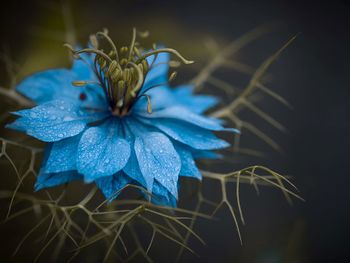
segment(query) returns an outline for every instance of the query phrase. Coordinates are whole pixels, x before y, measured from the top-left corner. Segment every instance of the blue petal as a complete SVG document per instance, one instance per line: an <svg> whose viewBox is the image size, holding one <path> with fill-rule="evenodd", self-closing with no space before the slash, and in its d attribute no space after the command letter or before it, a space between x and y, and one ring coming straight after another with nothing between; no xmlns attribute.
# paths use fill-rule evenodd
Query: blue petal
<svg viewBox="0 0 350 263"><path fill-rule="evenodd" d="M72 86L72 82L78 80L95 81L96 77L92 69L92 63L93 59L91 55L83 54L80 56L86 61L80 60L74 60L71 70L67 69L54 69L36 73L26 78L16 87L17 91L35 102L39 104L58 99L70 99L77 100L80 94L84 88L80 88Z"/></svg>
<svg viewBox="0 0 350 263"><path fill-rule="evenodd" d="M165 119L154 119L140 118L140 122L141 121L145 123L156 127L166 134L171 137L175 140L190 146L196 149L203 150L207 150L224 148L229 146L230 144L225 141L220 139L215 136L212 132L194 125L183 122L177 120Z"/></svg>
<svg viewBox="0 0 350 263"><path fill-rule="evenodd" d="M146 59L148 63L151 67L146 76L142 90L144 90L156 85L162 84L167 82L168 80L168 73L169 67L168 63L170 59L170 55L166 52L162 52L157 55L153 55L146 58Z"/></svg>
<svg viewBox="0 0 350 263"><path fill-rule="evenodd" d="M81 107L85 108L89 108L96 109L101 111L108 110L109 103L108 102L102 87L96 84L89 84L84 87L81 88L79 96L80 97L81 93L85 95L85 99L82 101L80 101ZM78 97L75 101L80 100Z"/></svg>
<svg viewBox="0 0 350 263"><path fill-rule="evenodd" d="M67 172L55 173L41 173L37 178L37 180L35 184L35 191L42 190L40 189L57 186L63 184L70 182L74 180L77 180L82 178L81 174L80 176L76 171L65 171Z"/></svg>
<svg viewBox="0 0 350 263"><path fill-rule="evenodd" d="M122 123L125 133L125 139L129 142L131 151L129 159L123 170L126 174L137 182L151 192L152 190L153 182L153 178L149 177L148 176L144 177L140 169L136 154L134 148L134 144L135 138L128 128L128 126Z"/></svg>
<svg viewBox="0 0 350 263"><path fill-rule="evenodd" d="M192 154L195 159L218 159L222 158L222 155L211 151L196 150L192 150Z"/></svg>
<svg viewBox="0 0 350 263"><path fill-rule="evenodd" d="M153 195L151 202L157 205L163 206L176 207L176 201L177 201L176 197L171 194L161 183L156 180L155 179L152 191Z"/></svg>
<svg viewBox="0 0 350 263"><path fill-rule="evenodd" d="M105 116L107 113L88 113L82 110L75 104L68 101L55 101L51 101L28 110L24 110L14 113L22 117L18 119L7 127L23 131L24 131L29 135L46 142L51 142L61 140L65 138L75 136L85 129L87 123L95 121Z"/></svg>
<svg viewBox="0 0 350 263"><path fill-rule="evenodd" d="M121 188L122 189L128 184L132 183L132 179L127 176L123 173L119 172L111 176L107 176L100 178L96 179L96 181L95 181L97 185L104 195L109 201L111 201L117 197L120 193Z"/></svg>
<svg viewBox="0 0 350 263"><path fill-rule="evenodd" d="M153 111L159 110L164 108L167 107L178 104L178 102L172 91L168 86L164 85L162 86L156 87L152 89L145 92L145 94L146 94L150 97ZM147 98L143 96L139 98L135 105L133 106L133 110L137 112L146 113L147 111L147 102L148 104Z"/></svg>
<svg viewBox="0 0 350 263"><path fill-rule="evenodd" d="M200 114L204 112L218 103L218 99L216 97L204 95L195 95L193 94L194 86L190 85L185 85L187 86L181 86L174 89L174 95L179 104L180 104L191 110L191 111L195 113Z"/></svg>
<svg viewBox="0 0 350 263"><path fill-rule="evenodd" d="M164 118L175 119L190 123L205 129L217 131L226 131L224 130L238 132L236 129L226 128L222 127L217 121L210 118L205 117L192 112L184 107L180 106L172 106L174 107L170 107L157 111L155 111L151 114L137 113L141 116L151 118Z"/></svg>
<svg viewBox="0 0 350 263"><path fill-rule="evenodd" d="M79 90L72 86L71 84L74 79L70 70L66 69L54 69L37 73L28 77L21 82L16 88L17 91L37 103L42 103L61 98L65 97L72 98L78 98Z"/></svg>
<svg viewBox="0 0 350 263"><path fill-rule="evenodd" d="M82 134L64 139L60 141L52 143L51 151L48 157L45 165L43 169L45 173L52 173L63 172L72 170L76 170L77 149Z"/></svg>
<svg viewBox="0 0 350 263"><path fill-rule="evenodd" d="M184 107L193 112L199 114L216 105L218 101L215 97L211 96L201 95L196 95L192 94L193 90L193 86L189 85L179 87L175 89L171 89L168 85L161 85L163 86L156 87L145 92L150 97L152 105L153 110L156 111L165 108L165 107L180 106ZM147 101L146 97L141 97L133 107L133 109L137 111L146 112L147 106Z"/></svg>
<svg viewBox="0 0 350 263"><path fill-rule="evenodd" d="M83 80L92 81L97 79L95 74L93 70L94 66L93 64L94 58L96 56L85 53L81 53L80 55L80 59L76 59L73 61L72 70L71 70L74 75L80 79L76 80ZM80 47L76 49L81 49Z"/></svg>
<svg viewBox="0 0 350 263"><path fill-rule="evenodd" d="M119 120L112 118L100 126L90 128L85 131L80 141L78 148L77 166L79 173L82 173L86 182L90 182L100 177L113 175L122 169L126 164L130 155L130 146L128 142L119 135Z"/></svg>
<svg viewBox="0 0 350 263"><path fill-rule="evenodd" d="M140 169L145 178L148 177L156 179L173 195L177 197L177 183L181 165L181 161L170 140L164 134L157 132L140 132L133 130L136 136L134 147Z"/></svg>
<svg viewBox="0 0 350 263"><path fill-rule="evenodd" d="M196 165L192 155L191 151L185 147L179 144L174 144L175 148L181 160L181 167L180 176L192 177L197 179L200 180L202 179L202 176Z"/></svg>

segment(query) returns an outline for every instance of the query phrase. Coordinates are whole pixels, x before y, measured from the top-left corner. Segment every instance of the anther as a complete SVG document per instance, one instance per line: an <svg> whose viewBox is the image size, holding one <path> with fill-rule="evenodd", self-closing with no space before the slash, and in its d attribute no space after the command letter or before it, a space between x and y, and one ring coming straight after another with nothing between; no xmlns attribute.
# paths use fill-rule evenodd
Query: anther
<svg viewBox="0 0 350 263"><path fill-rule="evenodd" d="M124 58L120 60L120 65L125 66L128 62L129 61L125 58Z"/></svg>
<svg viewBox="0 0 350 263"><path fill-rule="evenodd" d="M86 86L88 83L87 81L73 81L72 84L73 86L80 87Z"/></svg>
<svg viewBox="0 0 350 263"><path fill-rule="evenodd" d="M110 75L112 82L116 82L120 79L121 75L121 72L118 68Z"/></svg>
<svg viewBox="0 0 350 263"><path fill-rule="evenodd" d="M124 46L120 48L120 52L123 53L127 53L128 51L128 47Z"/></svg>
<svg viewBox="0 0 350 263"><path fill-rule="evenodd" d="M175 71L173 72L172 72L169 78L169 82L171 82L176 78L177 74L177 72Z"/></svg>
<svg viewBox="0 0 350 263"><path fill-rule="evenodd" d="M108 68L106 73L104 74L108 77L109 76L117 69L118 65L117 61L113 60L110 64Z"/></svg>
<svg viewBox="0 0 350 263"><path fill-rule="evenodd" d="M122 80L121 80L119 81L118 82L118 89L124 89L124 84L126 83Z"/></svg>

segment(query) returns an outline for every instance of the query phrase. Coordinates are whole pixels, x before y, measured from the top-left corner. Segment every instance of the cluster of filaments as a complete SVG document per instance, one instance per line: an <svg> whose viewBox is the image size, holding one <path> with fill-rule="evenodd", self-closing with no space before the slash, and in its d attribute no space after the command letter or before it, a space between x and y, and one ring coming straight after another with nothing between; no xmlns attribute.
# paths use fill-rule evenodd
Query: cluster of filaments
<svg viewBox="0 0 350 263"><path fill-rule="evenodd" d="M188 61L175 50L170 48L161 48L157 49L155 45L150 51L145 52L136 40L136 31L134 28L132 39L129 46L123 46L118 49L113 41L108 35L108 31L98 32L94 35L90 36L90 41L91 47L79 50L74 50L69 44L64 45L69 48L73 54L74 58L78 59L82 59L79 55L83 53L95 54L94 65L93 69L98 79L98 85L102 87L109 104L110 109L113 115L119 116L123 116L127 114L137 100L143 96L147 98L147 110L150 114L152 110L151 102L151 98L145 93L150 89L167 83L158 83L156 86L150 87L142 92L140 92L148 72L155 66L154 62L158 54L164 52L170 53L176 56L179 60L185 64L193 63L193 61ZM110 50L106 53L100 46L100 40L105 40L109 44ZM73 81L74 86L85 86L92 82L81 80ZM146 58L153 56L152 62L148 63ZM169 79L170 81L176 74L172 74ZM141 33L140 36L146 36Z"/></svg>

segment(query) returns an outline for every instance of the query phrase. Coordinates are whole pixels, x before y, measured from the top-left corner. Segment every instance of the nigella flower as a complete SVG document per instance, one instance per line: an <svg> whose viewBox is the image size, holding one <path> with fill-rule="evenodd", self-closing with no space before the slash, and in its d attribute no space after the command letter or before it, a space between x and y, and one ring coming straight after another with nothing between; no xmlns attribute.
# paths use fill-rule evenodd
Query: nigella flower
<svg viewBox="0 0 350 263"><path fill-rule="evenodd" d="M38 73L28 77L17 87L17 91L34 101L38 105L31 109L22 110L14 113L20 117L8 127L24 132L37 139L48 143L43 163L35 186L36 190L59 185L78 179L83 179L86 183L95 182L107 199L112 200L118 191L128 184L140 185L153 194L152 201L157 204L175 206L178 196L179 176L192 177L201 180L201 175L195 163L195 158L212 158L216 155L211 151L229 146L227 142L216 137L211 131L233 130L222 127L220 120L203 116L203 112L217 103L216 99L210 96L194 96L192 85L170 88L168 75L170 54L176 55L183 63L190 63L176 51L168 48L156 48L145 52L136 41L135 29L130 47L123 47L118 50L106 31L98 33L91 38L90 48L78 50L69 47L73 53L74 61L71 69L54 69ZM110 47L110 52L105 54L100 46L103 39Z"/></svg>

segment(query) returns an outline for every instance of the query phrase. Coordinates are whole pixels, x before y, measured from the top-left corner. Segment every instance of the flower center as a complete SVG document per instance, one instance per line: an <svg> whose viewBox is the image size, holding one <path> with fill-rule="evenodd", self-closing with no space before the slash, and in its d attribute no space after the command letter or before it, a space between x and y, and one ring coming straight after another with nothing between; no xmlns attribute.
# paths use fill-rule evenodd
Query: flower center
<svg viewBox="0 0 350 263"><path fill-rule="evenodd" d="M185 64L193 63L193 61L189 61L180 55L176 50L168 48L162 48L158 49L154 46L150 51L145 52L144 50L136 40L137 30L133 28L133 33L130 45L122 47L118 49L113 41L108 35L108 31L98 32L94 35L90 35L90 41L91 47L79 50L74 50L69 44L64 45L71 50L75 59L83 59L79 54L86 53L95 54L93 69L98 80L98 84L103 90L108 101L110 109L113 115L119 116L123 116L127 114L138 99L144 96L147 98L147 110L150 114L152 110L150 97L146 94L146 91L141 92L147 74L152 68L158 54L164 52L173 54ZM106 41L109 47L109 52L106 53L101 47L101 40ZM74 81L72 85L79 86L84 86L90 83L89 81ZM151 64L146 59L151 56L154 56ZM167 84L165 83L159 83L153 87ZM142 36L145 34L139 34Z"/></svg>

